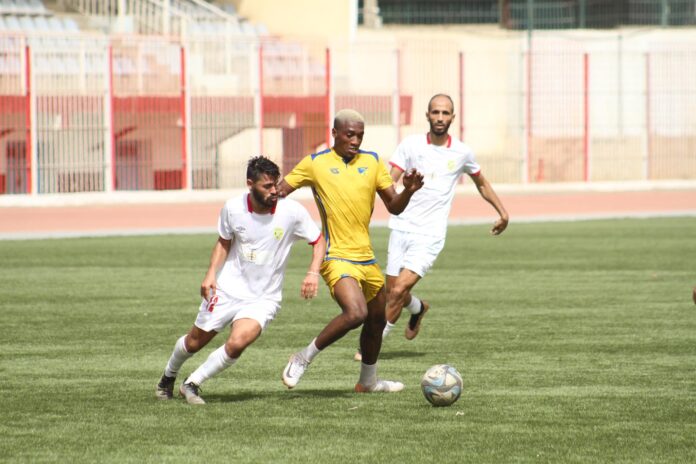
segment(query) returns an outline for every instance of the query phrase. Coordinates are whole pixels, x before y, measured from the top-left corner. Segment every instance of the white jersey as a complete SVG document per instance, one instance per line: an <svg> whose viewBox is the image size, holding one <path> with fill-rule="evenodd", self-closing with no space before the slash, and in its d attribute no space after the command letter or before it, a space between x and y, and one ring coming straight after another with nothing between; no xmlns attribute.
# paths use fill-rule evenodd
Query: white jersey
<svg viewBox="0 0 696 464"><path fill-rule="evenodd" d="M390 229L427 235L444 239L446 235L448 218L458 179L464 173L474 176L480 175L480 167L477 163L473 152L469 147L457 139L449 136L447 143L442 146L431 145L429 134L410 135L400 143L389 163L405 171L414 168L424 175L424 186L415 192L405 210L400 214L391 216L389 222Z"/></svg>
<svg viewBox="0 0 696 464"><path fill-rule="evenodd" d="M256 214L252 209L250 194L247 193L227 201L221 211L218 223L218 230L220 237L232 241L230 252L217 278L218 286L225 292L240 300L268 300L280 303L284 272L291 247L295 241L303 239L313 245L320 237L320 231L305 208L296 201L289 199L279 200L274 211L268 214Z"/></svg>

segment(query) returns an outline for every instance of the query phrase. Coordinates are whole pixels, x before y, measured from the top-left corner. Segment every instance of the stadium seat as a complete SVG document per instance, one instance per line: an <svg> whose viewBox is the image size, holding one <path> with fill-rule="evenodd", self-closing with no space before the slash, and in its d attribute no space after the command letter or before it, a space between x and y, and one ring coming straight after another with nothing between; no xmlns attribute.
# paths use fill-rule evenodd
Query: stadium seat
<svg viewBox="0 0 696 464"><path fill-rule="evenodd" d="M257 34L255 27L251 23L247 21L244 21L240 23L241 30L244 35L249 36L256 36Z"/></svg>
<svg viewBox="0 0 696 464"><path fill-rule="evenodd" d="M256 26L256 32L258 36L269 36L270 34L268 30L266 25L263 23L257 23Z"/></svg>
<svg viewBox="0 0 696 464"><path fill-rule="evenodd" d="M29 16L20 16L19 19L19 24L23 31L28 32L33 32L37 30L37 28L34 23L33 19Z"/></svg>
<svg viewBox="0 0 696 464"><path fill-rule="evenodd" d="M64 19L63 17L63 22L64 30L70 32L77 32L80 30L77 24L72 18L66 17Z"/></svg>
<svg viewBox="0 0 696 464"><path fill-rule="evenodd" d="M47 21L49 30L56 31L56 32L64 30L63 25L63 23L56 17L49 17Z"/></svg>
<svg viewBox="0 0 696 464"><path fill-rule="evenodd" d="M17 17L13 15L10 15L5 17L5 23L7 27L7 30L12 31L20 31L23 29L22 28Z"/></svg>

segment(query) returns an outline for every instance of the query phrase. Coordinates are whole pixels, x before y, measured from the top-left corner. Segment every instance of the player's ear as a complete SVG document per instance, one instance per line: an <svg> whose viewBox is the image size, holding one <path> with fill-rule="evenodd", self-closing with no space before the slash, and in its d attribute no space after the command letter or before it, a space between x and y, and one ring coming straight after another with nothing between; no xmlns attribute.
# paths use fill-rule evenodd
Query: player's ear
<svg viewBox="0 0 696 464"><path fill-rule="evenodd" d="M337 133L337 131L335 127L333 127L331 131L332 136L335 140Z"/></svg>
<svg viewBox="0 0 696 464"><path fill-rule="evenodd" d="M247 179L246 181L247 185L247 187L251 189L252 185L253 185L253 181L251 179Z"/></svg>

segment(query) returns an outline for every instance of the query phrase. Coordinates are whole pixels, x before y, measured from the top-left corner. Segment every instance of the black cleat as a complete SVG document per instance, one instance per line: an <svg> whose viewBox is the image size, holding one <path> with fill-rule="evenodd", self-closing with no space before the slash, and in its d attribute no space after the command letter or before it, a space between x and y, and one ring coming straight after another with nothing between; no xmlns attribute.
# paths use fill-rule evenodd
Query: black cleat
<svg viewBox="0 0 696 464"><path fill-rule="evenodd" d="M405 330L405 339L411 340L415 338L418 334L422 320L425 314L429 308L429 304L421 299L421 309L419 313L411 316L408 322L407 326Z"/></svg>
<svg viewBox="0 0 696 464"><path fill-rule="evenodd" d="M156 387L156 398L163 400L169 400L173 398L173 394L174 384L177 377L170 377L163 375L160 380Z"/></svg>

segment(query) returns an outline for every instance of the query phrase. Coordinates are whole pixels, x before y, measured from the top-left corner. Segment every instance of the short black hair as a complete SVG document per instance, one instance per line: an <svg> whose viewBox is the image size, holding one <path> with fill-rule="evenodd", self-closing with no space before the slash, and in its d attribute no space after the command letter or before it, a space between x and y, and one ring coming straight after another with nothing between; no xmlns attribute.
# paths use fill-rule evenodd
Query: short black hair
<svg viewBox="0 0 696 464"><path fill-rule="evenodd" d="M452 112L454 112L454 103L452 99L449 95L441 93L440 93L433 95L429 101L428 106L428 112L430 112L433 100L439 97L443 97L447 98L450 102L452 107Z"/></svg>
<svg viewBox="0 0 696 464"><path fill-rule="evenodd" d="M268 158L261 155L260 156L256 156L250 159L247 166L247 179L251 180L254 182L260 179L263 174L265 174L275 179L280 178L280 171L278 165Z"/></svg>

